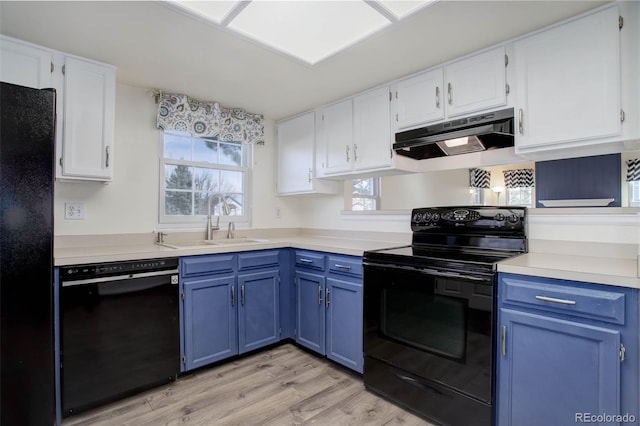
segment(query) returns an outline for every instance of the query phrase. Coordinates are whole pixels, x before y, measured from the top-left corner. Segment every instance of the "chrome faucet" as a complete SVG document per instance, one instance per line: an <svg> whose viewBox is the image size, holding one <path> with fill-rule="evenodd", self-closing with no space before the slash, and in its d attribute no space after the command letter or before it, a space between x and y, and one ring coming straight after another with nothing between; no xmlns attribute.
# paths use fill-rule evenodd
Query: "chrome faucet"
<svg viewBox="0 0 640 426"><path fill-rule="evenodd" d="M207 218L207 240L212 240L212 231L221 229L219 225L220 220L220 216L218 214L216 224L214 227L212 223L212 217L211 206L213 198L217 198L222 201L222 213L227 216L231 215L230 214L230 208L228 204L224 195L220 193L210 195L208 199ZM227 237L229 239L234 238L235 234L235 226L234 222L229 222Z"/></svg>
<svg viewBox="0 0 640 426"><path fill-rule="evenodd" d="M212 239L212 231L221 229L219 226L220 216L217 216L216 226L213 226L212 221L212 215L211 208L212 200L216 197L223 199L220 194L213 194L208 197L207 214L206 237L207 241Z"/></svg>

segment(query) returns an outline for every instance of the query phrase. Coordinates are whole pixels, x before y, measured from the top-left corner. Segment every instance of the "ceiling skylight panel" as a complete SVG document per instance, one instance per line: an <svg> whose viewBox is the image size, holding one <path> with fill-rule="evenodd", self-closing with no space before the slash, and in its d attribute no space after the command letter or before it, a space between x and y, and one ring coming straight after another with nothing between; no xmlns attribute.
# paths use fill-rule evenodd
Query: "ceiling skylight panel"
<svg viewBox="0 0 640 426"><path fill-rule="evenodd" d="M396 16L396 18L401 19L432 3L433 3L437 0L421 0L417 1L407 0L381 0L377 2L384 6L384 7Z"/></svg>
<svg viewBox="0 0 640 426"><path fill-rule="evenodd" d="M193 1L175 0L175 4L181 8L204 18L215 23L220 24L239 1Z"/></svg>
<svg viewBox="0 0 640 426"><path fill-rule="evenodd" d="M362 1L255 1L248 4L227 27L311 64L315 63L372 34L390 24L390 21Z"/></svg>

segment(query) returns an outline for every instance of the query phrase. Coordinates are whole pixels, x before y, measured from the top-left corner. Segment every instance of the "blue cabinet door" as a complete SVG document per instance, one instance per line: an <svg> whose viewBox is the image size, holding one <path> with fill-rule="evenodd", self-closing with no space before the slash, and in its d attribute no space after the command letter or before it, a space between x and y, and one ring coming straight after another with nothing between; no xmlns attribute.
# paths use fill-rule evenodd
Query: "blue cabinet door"
<svg viewBox="0 0 640 426"><path fill-rule="evenodd" d="M498 422L499 426L542 425L562 425L575 424L583 414L620 414L620 334L618 330L504 308L500 310L498 355Z"/></svg>
<svg viewBox="0 0 640 426"><path fill-rule="evenodd" d="M325 277L323 276L306 272L296 271L296 300L297 304L296 323L296 342L323 355L325 354L325 308L324 303Z"/></svg>
<svg viewBox="0 0 640 426"><path fill-rule="evenodd" d="M184 279L184 338L186 362L186 371L195 368L229 357L238 353L238 344L237 337L235 276L231 275L216 278L206 277Z"/></svg>
<svg viewBox="0 0 640 426"><path fill-rule="evenodd" d="M363 373L363 345L362 341L363 329L363 313L362 286L361 281L357 283L327 277L325 297L325 304L327 308L326 319L326 354L328 358L360 373Z"/></svg>
<svg viewBox="0 0 640 426"><path fill-rule="evenodd" d="M239 352L242 353L268 345L279 341L279 269L238 275L238 286L240 294L238 310Z"/></svg>

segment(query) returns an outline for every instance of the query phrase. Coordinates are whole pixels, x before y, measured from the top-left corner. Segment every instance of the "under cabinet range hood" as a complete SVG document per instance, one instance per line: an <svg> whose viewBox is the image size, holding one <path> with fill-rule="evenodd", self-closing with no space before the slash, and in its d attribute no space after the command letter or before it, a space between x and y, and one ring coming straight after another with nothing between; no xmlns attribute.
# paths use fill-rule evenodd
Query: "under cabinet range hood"
<svg viewBox="0 0 640 426"><path fill-rule="evenodd" d="M514 117L512 108L502 110L436 124L424 127L396 133L393 148L397 154L420 160L425 159L510 147L514 147L513 125Z"/></svg>

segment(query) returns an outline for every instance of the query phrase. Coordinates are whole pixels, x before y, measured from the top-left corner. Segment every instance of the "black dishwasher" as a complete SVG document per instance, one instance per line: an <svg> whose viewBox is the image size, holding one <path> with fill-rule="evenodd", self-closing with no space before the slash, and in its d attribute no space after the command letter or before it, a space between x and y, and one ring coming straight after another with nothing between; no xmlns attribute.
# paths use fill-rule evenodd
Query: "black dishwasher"
<svg viewBox="0 0 640 426"><path fill-rule="evenodd" d="M174 381L180 368L178 258L169 258L70 266L60 268L60 336L62 412L65 417L141 391L157 385Z"/></svg>

